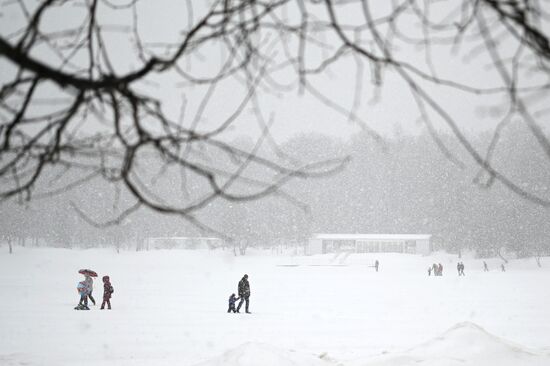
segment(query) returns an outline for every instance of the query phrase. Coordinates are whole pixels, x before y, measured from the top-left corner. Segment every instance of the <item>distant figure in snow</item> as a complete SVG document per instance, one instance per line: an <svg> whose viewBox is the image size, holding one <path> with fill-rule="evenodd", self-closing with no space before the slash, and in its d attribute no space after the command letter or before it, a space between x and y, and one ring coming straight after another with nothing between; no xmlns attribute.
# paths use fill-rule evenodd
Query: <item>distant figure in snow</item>
<svg viewBox="0 0 550 366"><path fill-rule="evenodd" d="M434 275L434 276L438 276L439 275L438 272L438 268L437 264L433 263L432 267Z"/></svg>
<svg viewBox="0 0 550 366"><path fill-rule="evenodd" d="M88 288L85 282L86 281L80 281L77 286L77 290L80 296L80 300L78 304L75 308L75 310L89 310L88 305Z"/></svg>
<svg viewBox="0 0 550 366"><path fill-rule="evenodd" d="M245 274L238 284L238 292L240 300L240 301L237 307L236 311L238 314L243 303L244 302L246 302L245 309L246 313L250 313L249 310L249 298L251 293L247 274Z"/></svg>
<svg viewBox="0 0 550 366"><path fill-rule="evenodd" d="M432 266L429 266L428 269L428 275L431 276L432 268Z"/></svg>
<svg viewBox="0 0 550 366"><path fill-rule="evenodd" d="M459 262L458 267L459 276L465 276L465 275L464 271L465 267L463 262Z"/></svg>
<svg viewBox="0 0 550 366"><path fill-rule="evenodd" d="M439 263L438 266L438 270L439 276L442 276L443 272L443 267L441 263Z"/></svg>
<svg viewBox="0 0 550 366"><path fill-rule="evenodd" d="M504 272L505 272L505 266L503 262L501 265L501 271Z"/></svg>
<svg viewBox="0 0 550 366"><path fill-rule="evenodd" d="M459 261L457 264L457 270L459 277L461 274L461 264Z"/></svg>
<svg viewBox="0 0 550 366"><path fill-rule="evenodd" d="M110 299L113 293L114 293L114 289L110 282L110 280L109 276L103 276L102 281L103 279L104 286L103 301L100 309L102 310L104 309L106 304L107 304L109 310L111 310L111 306Z"/></svg>
<svg viewBox="0 0 550 366"><path fill-rule="evenodd" d="M88 288L88 295L87 295L94 305L96 305L96 304L95 300L92 295L93 287L93 280L91 276L87 275L85 275L85 283Z"/></svg>
<svg viewBox="0 0 550 366"><path fill-rule="evenodd" d="M239 300L233 292L229 298L229 307L227 312L229 313L231 312L236 313L237 311L236 307L235 309L235 304L237 300Z"/></svg>
<svg viewBox="0 0 550 366"><path fill-rule="evenodd" d="M484 272L488 272L489 271L487 263L484 261L483 262L484 268Z"/></svg>
<svg viewBox="0 0 550 366"><path fill-rule="evenodd" d="M377 260L375 260L375 266L374 264L376 271L377 272L378 272L379 266L379 261Z"/></svg>

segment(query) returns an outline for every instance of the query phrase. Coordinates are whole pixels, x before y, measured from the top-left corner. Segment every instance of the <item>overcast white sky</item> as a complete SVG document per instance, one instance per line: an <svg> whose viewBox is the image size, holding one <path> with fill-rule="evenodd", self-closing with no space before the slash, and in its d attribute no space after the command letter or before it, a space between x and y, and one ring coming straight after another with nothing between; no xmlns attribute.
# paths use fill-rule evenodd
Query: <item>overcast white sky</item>
<svg viewBox="0 0 550 366"><path fill-rule="evenodd" d="M370 68L365 64L361 73L357 74L357 64L353 58L349 57L330 67L323 75L309 78L309 82L330 99L343 107L351 108L354 103L354 93L358 74L363 81L359 101L358 116L383 136L392 136L397 130L401 133L417 133L424 127L418 120L419 114L410 92L403 80L389 68L384 70L380 98L374 101L375 89ZM359 126L320 102L309 93L301 94L296 89L272 93L258 92L258 98L264 119L275 118L271 132L281 142L298 133L315 132L345 138L360 130ZM189 14L184 1L157 0L153 1L143 1L138 4L138 28L144 42L168 42L177 40ZM496 119L488 117L487 110L498 111L506 101L499 98L474 96L446 87L430 87L433 96L451 115L455 116L464 131L482 131L493 127ZM467 52L452 53L449 47L435 47L432 53L438 76L486 87L500 85L497 75L484 58L466 59ZM181 85L180 80L171 75L163 75L154 81L159 84L149 86L163 103L165 109L175 118L179 115L183 101L187 102L186 119L191 120L205 90ZM238 91L243 88L237 82L231 82L216 90L216 97L206 109L201 123L214 126L229 115L242 96ZM113 32L107 41L116 69L122 72L139 67L132 41L128 34ZM65 28L77 25L82 18L78 16L84 9L73 3L47 15L43 23L45 29ZM4 36L21 26L21 11L15 2L10 6L4 6L1 13L0 31ZM98 22L106 27L132 23L132 12L118 12L114 15L103 5ZM250 107L241 115L233 129L234 134L256 135L259 131ZM401 59L419 65L426 71L425 54L421 47L404 47L394 50ZM219 51L200 53L192 62L194 69L207 72L220 62ZM341 8L338 14L340 19L351 22L360 22L355 5ZM3 59L0 63L0 80L5 81L13 77L13 70ZM46 62L55 62L52 54L44 48L33 53L35 57ZM431 10L446 15L452 4L444 1ZM422 31L417 23L404 24L405 31L417 32ZM198 17L201 11L194 2L195 9L194 18ZM373 7L387 7L379 2L373 2ZM315 11L322 13L324 8L321 4ZM317 63L312 52L311 63ZM284 80L286 75L276 75ZM386 9L379 8L382 14Z"/></svg>

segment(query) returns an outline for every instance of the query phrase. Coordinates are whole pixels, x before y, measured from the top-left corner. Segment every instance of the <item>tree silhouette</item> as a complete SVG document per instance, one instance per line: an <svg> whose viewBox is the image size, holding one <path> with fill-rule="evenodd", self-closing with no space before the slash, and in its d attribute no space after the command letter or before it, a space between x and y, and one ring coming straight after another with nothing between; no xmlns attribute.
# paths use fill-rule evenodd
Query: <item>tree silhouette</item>
<svg viewBox="0 0 550 366"><path fill-rule="evenodd" d="M170 40L151 42L140 25L149 15L142 10L144 1L128 0L123 3L106 0L63 1L59 0L32 1L12 0L1 4L3 23L0 44L1 67L5 69L0 96L0 196L5 199L20 195L30 199L47 170L58 172L60 185L51 194L62 193L99 177L132 197L130 205L121 209L121 215L102 224L117 224L142 207L181 217L207 229L194 215L214 200L251 201L273 193L292 201L280 187L290 179L324 176L342 168L348 159L336 159L307 164L286 156L277 147L268 130L275 120L263 114L260 99L264 95L297 91L309 95L341 115L343 120L355 121L378 142L381 138L358 113L367 78L375 95L381 91L389 74L397 76L409 91L420 117L443 154L459 166L463 165L440 136L435 124L443 122L480 168L476 183L488 187L498 180L510 190L539 205L550 206L550 200L518 185L492 164L502 131L513 118L524 122L546 156L550 159L550 143L540 123L550 110L541 102L547 97L550 48L546 32L550 15L542 2L534 1L462 0L450 8L435 1L395 0L386 2L343 0L225 0L198 2L177 2L177 11L169 6L158 9L159 14L180 13L177 21L162 25L172 30ZM462 114L449 112L438 98L448 90L469 95L498 97L505 109L488 148L482 152L462 131ZM356 63L353 101L333 99L314 86L310 79L329 72L329 68L351 59ZM164 76L190 93L199 90L204 96L192 111L183 100L177 117L156 94L154 85ZM475 62L463 65L466 71L488 68L497 79L491 85L458 75L442 76L439 71L449 60L440 53L459 49ZM249 106L262 133L256 144L247 150L225 138ZM175 202L153 183L167 178L175 189L180 189L186 198ZM231 111L212 125L203 124L205 111L221 105ZM234 100L216 100L216 89L238 85ZM261 144L269 144L280 159L262 157ZM81 171L79 179L66 181L62 174L72 169ZM216 162L220 155L234 164L232 170ZM191 176L202 183L191 191L187 183ZM421 50L422 60L410 56L409 49ZM131 54L118 52L117 48L132 49ZM371 70L370 79L364 76L364 70ZM76 207L83 217L86 211Z"/></svg>

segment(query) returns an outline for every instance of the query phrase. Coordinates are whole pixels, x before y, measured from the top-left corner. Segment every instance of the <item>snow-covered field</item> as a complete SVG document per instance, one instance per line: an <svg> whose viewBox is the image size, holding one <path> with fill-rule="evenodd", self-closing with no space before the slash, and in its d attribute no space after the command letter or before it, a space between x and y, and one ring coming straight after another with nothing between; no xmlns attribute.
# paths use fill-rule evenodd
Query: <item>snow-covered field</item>
<svg viewBox="0 0 550 366"><path fill-rule="evenodd" d="M533 259L511 261L504 273L497 269L498 260L487 260L492 271L483 273L481 261L464 257L466 277L457 277L455 257L443 254L430 257L391 254L379 255L354 254L346 258L330 255L307 257L270 256L264 253L252 253L244 257L234 257L230 252L184 251L117 252L110 250L17 249L11 256L4 247L0 253L0 365L229 365L285 366L290 365L394 366L411 365L499 365L550 366L550 258L543 259L544 268L538 268ZM115 289L112 311L100 311L98 305L90 311L73 311L78 299L75 287L82 276L77 274L78 269L87 267L110 276ZM251 314L227 314L227 299L244 273L248 273L251 286ZM434 262L440 262L445 266L444 277L427 277L427 267ZM96 280L94 295L100 302L102 295L101 280ZM380 273L370 267L376 258L381 262Z"/></svg>

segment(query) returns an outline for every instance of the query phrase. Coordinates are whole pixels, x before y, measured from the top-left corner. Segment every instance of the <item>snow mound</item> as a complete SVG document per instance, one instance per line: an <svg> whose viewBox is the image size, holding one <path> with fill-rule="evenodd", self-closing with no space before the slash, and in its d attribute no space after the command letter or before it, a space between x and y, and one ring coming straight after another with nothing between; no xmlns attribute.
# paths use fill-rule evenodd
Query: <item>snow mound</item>
<svg viewBox="0 0 550 366"><path fill-rule="evenodd" d="M452 366L456 365L467 366L489 366L493 365L504 366L550 366L550 355L545 355L531 351L491 334L478 325L468 322L464 322L456 325L438 337L404 352L387 354L353 364L359 366L397 366L416 365L420 364L424 366Z"/></svg>
<svg viewBox="0 0 550 366"><path fill-rule="evenodd" d="M286 350L263 343L249 342L228 351L219 357L196 365L195 366L289 366L325 366L332 365L317 356L298 352L291 350Z"/></svg>
<svg viewBox="0 0 550 366"><path fill-rule="evenodd" d="M456 325L438 337L411 349L398 353L388 353L362 360L345 361L287 350L261 343L247 343L233 349L214 359L195 365L196 366L338 366L410 366L414 365L431 366L525 366L550 366L550 355L534 352L490 334L481 327L473 323L465 322Z"/></svg>

